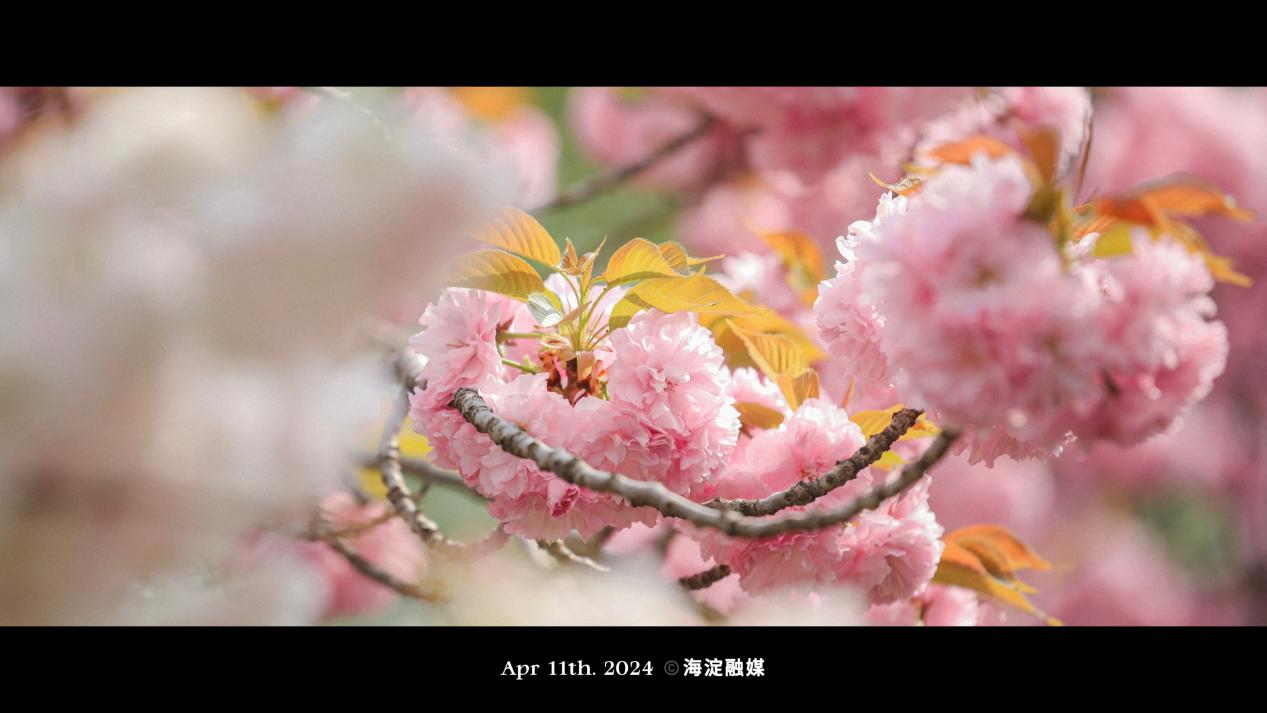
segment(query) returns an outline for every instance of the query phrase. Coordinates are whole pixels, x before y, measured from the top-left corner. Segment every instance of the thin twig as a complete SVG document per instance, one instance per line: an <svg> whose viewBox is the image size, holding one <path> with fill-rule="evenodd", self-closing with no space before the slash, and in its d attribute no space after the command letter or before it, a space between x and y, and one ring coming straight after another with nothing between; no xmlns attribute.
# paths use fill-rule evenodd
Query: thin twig
<svg viewBox="0 0 1267 713"><path fill-rule="evenodd" d="M887 427L873 436L849 458L840 461L827 473L815 479L798 482L787 489L759 499L714 499L706 504L711 507L734 510L748 516L763 516L770 515L789 507L806 505L851 481L865 468L877 462L885 452L915 424L922 411L914 409L902 409L895 413Z"/></svg>
<svg viewBox="0 0 1267 713"><path fill-rule="evenodd" d="M363 557L349 544L339 537L331 537L325 540L326 544L340 554L360 573L368 578L393 590L401 595L425 601L435 601L436 596L416 584L406 582L397 578Z"/></svg>
<svg viewBox="0 0 1267 713"><path fill-rule="evenodd" d="M560 191L554 199L536 208L532 212L539 214L556 210L594 198L634 178L653 167L658 163L706 134L715 125L715 120L710 116L705 116L695 127L667 142L635 163L606 172L581 183Z"/></svg>
<svg viewBox="0 0 1267 713"><path fill-rule="evenodd" d="M469 423L509 454L532 461L543 470L553 473L569 483L592 490L617 494L635 506L649 506L668 517L680 518L698 526L716 529L733 536L759 538L795 531L813 530L847 522L865 510L875 508L884 500L897 494L917 481L941 458L958 435L956 430L946 427L918 459L905 467L895 481L877 487L846 505L828 510L802 512L769 519L741 515L732 510L716 509L690 500L669 490L659 483L632 479L625 476L596 469L565 450L552 447L526 433L519 426L495 415L476 390L462 387L455 392L451 404Z"/></svg>
<svg viewBox="0 0 1267 713"><path fill-rule="evenodd" d="M609 572L610 568L599 564L588 557L579 554L570 549L562 540L556 541L537 541L538 546L557 560L561 562L576 564L601 572Z"/></svg>
<svg viewBox="0 0 1267 713"><path fill-rule="evenodd" d="M699 590L704 589L721 580L729 576L732 572L731 568L725 564L721 564L714 567L692 575L681 577L678 581L681 586L689 590Z"/></svg>
<svg viewBox="0 0 1267 713"><path fill-rule="evenodd" d="M414 476L428 483L443 486L463 493L479 500L485 500L485 498L467 486L458 473L439 467L429 461L419 458L411 458L402 456L398 459L403 474ZM377 455L366 455L361 458L362 463L365 467L374 468L378 466L379 461Z"/></svg>

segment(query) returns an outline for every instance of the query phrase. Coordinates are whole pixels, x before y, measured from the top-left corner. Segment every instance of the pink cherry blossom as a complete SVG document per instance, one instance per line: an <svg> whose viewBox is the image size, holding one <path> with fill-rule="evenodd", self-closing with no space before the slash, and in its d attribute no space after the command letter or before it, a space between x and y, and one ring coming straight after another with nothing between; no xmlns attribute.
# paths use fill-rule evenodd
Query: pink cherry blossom
<svg viewBox="0 0 1267 713"><path fill-rule="evenodd" d="M711 479L736 445L739 425L738 414L725 390L730 376L723 364L723 355L709 331L699 326L696 317L688 313L668 314L651 309L635 315L626 327L611 334L610 342L615 359L609 369L608 393L615 410L632 419L633 429L617 433L633 445L626 463L630 477L658 480L676 492L686 494Z"/></svg>

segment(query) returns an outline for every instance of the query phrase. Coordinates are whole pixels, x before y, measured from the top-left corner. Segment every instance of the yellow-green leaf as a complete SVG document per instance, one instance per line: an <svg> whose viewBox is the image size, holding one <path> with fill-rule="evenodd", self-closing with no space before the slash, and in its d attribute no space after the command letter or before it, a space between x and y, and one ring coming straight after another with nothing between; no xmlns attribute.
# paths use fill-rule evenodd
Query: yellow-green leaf
<svg viewBox="0 0 1267 713"><path fill-rule="evenodd" d="M824 263L822 254L813 238L804 233L796 231L787 231L771 232L757 231L758 235L778 254L793 275L801 275L802 280L807 281L809 285L815 285L825 277Z"/></svg>
<svg viewBox="0 0 1267 713"><path fill-rule="evenodd" d="M784 414L778 410L765 405L753 402L736 402L735 406L739 413L741 425L746 428L759 428L768 430L778 427L784 419Z"/></svg>
<svg viewBox="0 0 1267 713"><path fill-rule="evenodd" d="M501 294L525 301L535 292L548 292L541 277L531 265L522 259L501 250L481 250L461 256L456 263L450 283L455 286L472 288Z"/></svg>
<svg viewBox="0 0 1267 713"><path fill-rule="evenodd" d="M610 328L614 330L625 326L633 316L644 309L655 308L667 313L689 312L744 315L757 314L761 311L738 298L718 282L704 275L692 275L685 277L659 277L644 280L628 291L622 299L613 307L609 322Z"/></svg>
<svg viewBox="0 0 1267 713"><path fill-rule="evenodd" d="M670 266L679 273L685 274L689 273L689 268L719 259L724 256L719 255L707 258L694 258L690 257L684 247L679 243L671 241L659 244L658 248L661 255Z"/></svg>
<svg viewBox="0 0 1267 713"><path fill-rule="evenodd" d="M788 373L780 374L775 380L788 403L791 408L795 409L806 400L812 398L818 398L820 394L819 374L813 368L807 368L796 375Z"/></svg>
<svg viewBox="0 0 1267 713"><path fill-rule="evenodd" d="M1094 256L1098 258L1107 258L1131 254L1133 250L1131 238L1132 224L1124 222L1115 222L1097 237L1093 250Z"/></svg>
<svg viewBox="0 0 1267 713"><path fill-rule="evenodd" d="M817 372L809 368L805 354L793 340L783 335L750 332L732 325L732 330L742 341L747 349L749 356L761 372L778 385L790 407L796 409L804 400L819 396L819 382Z"/></svg>
<svg viewBox="0 0 1267 713"><path fill-rule="evenodd" d="M758 314L743 316L707 315L700 317L701 324L712 331L715 341L722 349L728 365L732 368L737 368L755 365L748 353L747 347L735 333L735 327L751 333L761 333L780 334L793 340L811 364L827 356L816 343L797 325L771 309L762 308Z"/></svg>
<svg viewBox="0 0 1267 713"><path fill-rule="evenodd" d="M796 375L808 368L808 361L803 352L794 341L784 335L749 332L736 327L735 332L745 344L751 357L756 365L768 378L775 379L781 375Z"/></svg>
<svg viewBox="0 0 1267 713"><path fill-rule="evenodd" d="M886 409L869 410L859 411L851 414L851 418L862 430L864 437L868 438L880 432L891 423L893 415L904 408L904 404L897 404ZM901 436L898 440L910 440L937 435L941 430L929 421L922 413L914 425Z"/></svg>
<svg viewBox="0 0 1267 713"><path fill-rule="evenodd" d="M636 280L660 277L679 277L680 275L662 255L658 247L653 243L642 238L635 238L616 250L609 260L602 277L609 285L613 285Z"/></svg>
<svg viewBox="0 0 1267 713"><path fill-rule="evenodd" d="M501 216L491 222L475 234L475 238L521 256L532 259L551 267L557 266L561 259L560 250L555 240L537 220L530 215L516 208L510 208Z"/></svg>
<svg viewBox="0 0 1267 713"><path fill-rule="evenodd" d="M883 471L887 471L895 467L905 464L906 460L892 450L883 453L880 458L875 461L871 466Z"/></svg>

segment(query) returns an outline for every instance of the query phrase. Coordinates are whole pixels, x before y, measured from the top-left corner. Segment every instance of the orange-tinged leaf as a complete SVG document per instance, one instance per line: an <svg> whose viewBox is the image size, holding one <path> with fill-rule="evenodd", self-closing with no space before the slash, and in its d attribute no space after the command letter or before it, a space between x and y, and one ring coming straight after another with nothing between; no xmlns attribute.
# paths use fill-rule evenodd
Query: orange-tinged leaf
<svg viewBox="0 0 1267 713"><path fill-rule="evenodd" d="M1040 126L1038 127L1022 127L1019 133L1022 141L1025 145L1030 158L1038 172L1039 177L1048 184L1055 181L1059 165L1061 138L1059 130L1051 126Z"/></svg>
<svg viewBox="0 0 1267 713"><path fill-rule="evenodd" d="M815 241L805 233L794 231L769 232L757 230L757 234L780 256L790 271L802 271L809 285L815 285L825 277L824 258Z"/></svg>
<svg viewBox="0 0 1267 713"><path fill-rule="evenodd" d="M760 310L737 297L721 284L706 276L697 274L689 276L659 277L644 280L629 290L613 308L609 320L609 329L623 328L636 313L648 308L655 308L667 313L690 312L719 314L750 315L760 314Z"/></svg>
<svg viewBox="0 0 1267 713"><path fill-rule="evenodd" d="M549 293L537 271L527 262L509 253L498 250L482 250L463 255L456 261L450 283L455 286L472 288L501 294L525 301L535 292Z"/></svg>
<svg viewBox="0 0 1267 713"><path fill-rule="evenodd" d="M1196 217L1208 215L1221 216L1243 221L1252 220L1254 214L1237 206L1234 198L1208 182L1190 177L1176 177L1141 187L1134 192L1134 196L1149 203L1154 209L1168 216Z"/></svg>
<svg viewBox="0 0 1267 713"><path fill-rule="evenodd" d="M962 587L996 598L1043 620L1050 625L1060 625L1059 620L1048 616L1030 602L1015 584L998 578L991 574L975 553L954 542L947 541L933 580L939 583Z"/></svg>
<svg viewBox="0 0 1267 713"><path fill-rule="evenodd" d="M609 260L602 277L609 285L657 277L679 277L680 275L662 255L658 247L653 243L642 238L635 238L616 250Z"/></svg>
<svg viewBox="0 0 1267 713"><path fill-rule="evenodd" d="M992 160L1015 152L1011 147L999 140L988 136L978 135L962 140L945 143L931 149L927 153L929 157L943 163L960 164L969 164L974 156L982 152Z"/></svg>
<svg viewBox="0 0 1267 713"><path fill-rule="evenodd" d="M1241 220L1253 219L1252 213L1238 207L1232 197L1211 184L1194 178L1179 176L1144 185L1121 195L1103 197L1092 203L1098 213L1153 227L1162 227L1166 218L1171 216L1196 217L1209 215L1226 217Z"/></svg>
<svg viewBox="0 0 1267 713"><path fill-rule="evenodd" d="M1229 259L1211 254L1205 254L1206 264L1214 278L1218 281L1241 287L1249 287L1253 285L1253 280L1248 276L1233 269Z"/></svg>
<svg viewBox="0 0 1267 713"><path fill-rule="evenodd" d="M748 428L759 428L767 430L777 428L784 419L784 414L780 411L765 405L753 402L736 402L735 407L739 413L741 426Z"/></svg>
<svg viewBox="0 0 1267 713"><path fill-rule="evenodd" d="M454 87L450 90L471 116L490 121L499 121L510 117L532 100L532 91L526 87Z"/></svg>
<svg viewBox="0 0 1267 713"><path fill-rule="evenodd" d="M870 179L879 186L883 187L896 194L904 196L910 196L917 193L922 183L923 179L916 175L907 175L895 183L888 183L879 178L873 172L868 172Z"/></svg>
<svg viewBox="0 0 1267 713"><path fill-rule="evenodd" d="M1024 569L1048 570L1051 564L1040 556L1008 529L999 525L989 524L980 524L960 528L946 535L944 539L972 551L989 571L997 576L1011 574Z"/></svg>
<svg viewBox="0 0 1267 713"><path fill-rule="evenodd" d="M554 239L538 221L530 215L516 208L510 208L501 216L491 222L474 235L476 239L524 257L532 259L551 267L557 266L561 259L560 249Z"/></svg>
<svg viewBox="0 0 1267 713"><path fill-rule="evenodd" d="M1082 212L1075 218L1073 229L1073 239L1079 239L1093 233L1102 232L1117 223L1118 219L1110 215L1102 215L1097 213L1089 206L1082 206L1077 210Z"/></svg>

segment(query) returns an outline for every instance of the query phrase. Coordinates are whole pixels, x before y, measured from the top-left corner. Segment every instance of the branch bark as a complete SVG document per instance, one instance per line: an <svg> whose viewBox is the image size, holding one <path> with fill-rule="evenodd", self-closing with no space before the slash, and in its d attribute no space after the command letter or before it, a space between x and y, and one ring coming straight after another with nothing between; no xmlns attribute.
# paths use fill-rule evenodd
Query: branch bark
<svg viewBox="0 0 1267 713"><path fill-rule="evenodd" d="M903 435L915 424L922 411L914 409L903 409L895 413L887 427L873 436L849 458L839 461L832 470L813 480L801 481L784 490L760 499L715 499L706 504L711 507L734 510L749 516L768 516L790 507L806 505L851 481L865 468L876 462Z"/></svg>
<svg viewBox="0 0 1267 713"><path fill-rule="evenodd" d="M732 572L731 568L725 564L721 564L707 570L691 575L683 577L678 580L680 585L688 590L699 590L704 589L721 580L729 576Z"/></svg>
<svg viewBox="0 0 1267 713"><path fill-rule="evenodd" d="M649 506L668 517L680 518L698 526L712 528L732 536L759 538L777 535L785 532L813 530L847 522L866 509L871 509L915 483L942 457L959 434L955 429L945 428L917 460L908 464L894 481L882 485L860 496L848 504L829 510L802 512L769 519L741 515L732 510L709 507L672 492L659 483L635 480L619 474L598 470L564 449L554 448L531 436L516 425L495 415L475 389L463 388L455 392L451 404L470 423L508 453L532 461L541 469L555 474L567 482L596 491L614 493L636 506Z"/></svg>
<svg viewBox="0 0 1267 713"><path fill-rule="evenodd" d="M363 557L350 545L339 537L331 537L324 541L329 546L344 557L360 574L393 590L401 595L425 601L435 601L436 597L418 585L397 578Z"/></svg>
<svg viewBox="0 0 1267 713"><path fill-rule="evenodd" d="M591 199L616 187L650 169L658 163L706 134L715 125L715 119L706 115L697 126L671 140L635 163L606 172L582 183L563 190L552 200L536 208L531 212L542 213L557 210Z"/></svg>
<svg viewBox="0 0 1267 713"><path fill-rule="evenodd" d="M410 458L402 456L398 459L403 474L415 476L430 484L440 485L463 493L479 500L486 500L481 495L469 488L459 475L452 471L441 468L426 460L418 458ZM377 455L366 455L361 460L364 466L370 468L376 468L379 464L379 459Z"/></svg>
<svg viewBox="0 0 1267 713"><path fill-rule="evenodd" d="M472 559L482 557L501 547L508 539L500 527L488 538L481 542L466 544L450 540L440 533L437 525L420 510L403 477L399 445L399 431L409 411L409 387L402 388L385 423L379 446L377 459L381 477L387 492L387 497L395 511L425 543L441 553ZM406 360L397 360L407 369L410 362ZM416 372L405 376L417 377Z"/></svg>

